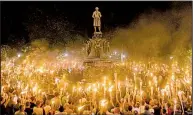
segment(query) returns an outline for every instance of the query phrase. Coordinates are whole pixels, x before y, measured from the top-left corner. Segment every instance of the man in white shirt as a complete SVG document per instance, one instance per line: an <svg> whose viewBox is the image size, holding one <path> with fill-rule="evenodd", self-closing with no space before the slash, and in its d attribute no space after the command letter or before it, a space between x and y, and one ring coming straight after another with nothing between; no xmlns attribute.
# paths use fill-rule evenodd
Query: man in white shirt
<svg viewBox="0 0 193 115"><path fill-rule="evenodd" d="M15 112L15 115L27 115L27 113L23 110L25 110L25 106L24 105L20 105L19 108L19 110Z"/></svg>
<svg viewBox="0 0 193 115"><path fill-rule="evenodd" d="M145 103L146 102L142 101L142 105L139 107L140 113L144 113L145 111Z"/></svg>
<svg viewBox="0 0 193 115"><path fill-rule="evenodd" d="M51 109L50 102L49 100L46 100L46 104L44 108L45 114L45 115L49 115L48 114Z"/></svg>
<svg viewBox="0 0 193 115"><path fill-rule="evenodd" d="M33 108L33 114L39 115L43 115L43 109L41 107L41 103L42 102L38 101L36 103L37 106Z"/></svg>
<svg viewBox="0 0 193 115"><path fill-rule="evenodd" d="M55 95L55 97L51 99L51 103L52 101L51 106L53 109L57 109L61 106L59 105L62 105L59 95L59 93L57 92L53 95Z"/></svg>

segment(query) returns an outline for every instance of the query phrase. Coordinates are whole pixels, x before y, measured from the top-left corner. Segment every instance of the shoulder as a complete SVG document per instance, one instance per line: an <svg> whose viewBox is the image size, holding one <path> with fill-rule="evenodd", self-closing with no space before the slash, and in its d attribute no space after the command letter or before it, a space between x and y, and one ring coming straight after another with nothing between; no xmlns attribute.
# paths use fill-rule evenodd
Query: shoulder
<svg viewBox="0 0 193 115"><path fill-rule="evenodd" d="M48 105L43 108L45 109L51 109L51 106L48 106Z"/></svg>
<svg viewBox="0 0 193 115"><path fill-rule="evenodd" d="M59 115L62 114L58 111L55 111L55 114L53 115Z"/></svg>
<svg viewBox="0 0 193 115"><path fill-rule="evenodd" d="M16 111L15 114L16 115L20 112L18 111Z"/></svg>

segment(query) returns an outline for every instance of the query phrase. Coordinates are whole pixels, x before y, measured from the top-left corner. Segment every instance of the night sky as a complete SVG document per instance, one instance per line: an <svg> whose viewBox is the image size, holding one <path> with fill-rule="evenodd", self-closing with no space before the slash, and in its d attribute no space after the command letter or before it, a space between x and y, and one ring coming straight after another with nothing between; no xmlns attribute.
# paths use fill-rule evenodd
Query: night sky
<svg viewBox="0 0 193 115"><path fill-rule="evenodd" d="M67 20L74 25L75 25L75 30L82 32L88 31L87 32L88 36L92 36L91 35L93 31L93 24L92 13L97 5L102 14L102 31L103 31L105 27L112 28L119 26L129 25L136 17L145 12L147 12L153 9L157 10L161 12L164 12L170 9L174 3L175 2L130 2L93 2L53 2L49 1L51 2L1 2L1 25L2 23L1 30L1 43L4 44L10 43L9 42L8 38L11 36L15 36L19 39L23 38L28 42L29 42L28 37L28 32L24 24L24 23L29 21L29 16L35 16L37 12L37 11L42 12L44 16L55 17L61 17L65 20Z"/></svg>

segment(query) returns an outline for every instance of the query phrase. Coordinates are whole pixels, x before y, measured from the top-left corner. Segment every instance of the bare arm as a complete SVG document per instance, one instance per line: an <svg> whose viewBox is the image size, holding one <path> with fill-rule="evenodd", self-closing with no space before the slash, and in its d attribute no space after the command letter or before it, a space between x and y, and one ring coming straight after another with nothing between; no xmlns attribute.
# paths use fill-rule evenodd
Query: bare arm
<svg viewBox="0 0 193 115"><path fill-rule="evenodd" d="M8 104L11 99L11 97L9 95L8 97L5 101L4 105L5 105L6 108Z"/></svg>

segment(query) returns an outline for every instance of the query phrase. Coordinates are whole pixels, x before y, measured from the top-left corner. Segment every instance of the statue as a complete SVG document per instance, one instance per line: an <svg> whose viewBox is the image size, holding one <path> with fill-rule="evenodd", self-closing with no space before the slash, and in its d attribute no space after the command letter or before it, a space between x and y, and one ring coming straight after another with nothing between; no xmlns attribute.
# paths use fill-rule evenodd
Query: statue
<svg viewBox="0 0 193 115"><path fill-rule="evenodd" d="M94 12L93 13L92 18L93 16L94 21L93 22L94 30L95 34L97 31L96 28L97 30L97 26L100 33L101 31L101 20L100 19L102 16L100 12L98 7L96 7Z"/></svg>
<svg viewBox="0 0 193 115"><path fill-rule="evenodd" d="M92 35L92 39L91 39L88 41L87 41L85 49L86 49L86 53L85 51L87 57L90 58L106 58L107 56L108 51L109 53L109 42L107 40L103 39L102 38L101 26L101 22L100 18L102 17L101 12L100 14L99 9L97 6L94 11L92 16L94 20L93 24L94 28L95 31L93 37ZM97 26L99 31L98 33L97 31Z"/></svg>

